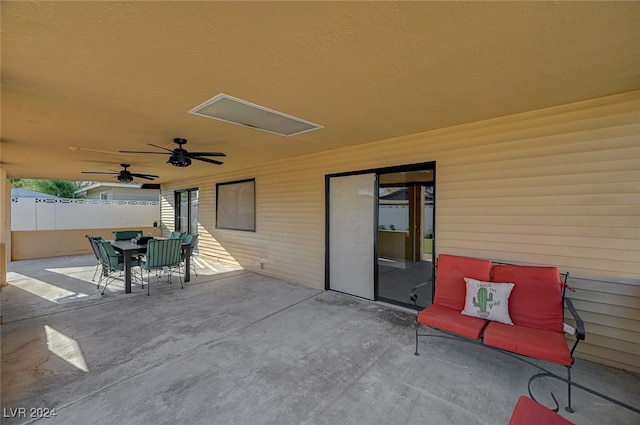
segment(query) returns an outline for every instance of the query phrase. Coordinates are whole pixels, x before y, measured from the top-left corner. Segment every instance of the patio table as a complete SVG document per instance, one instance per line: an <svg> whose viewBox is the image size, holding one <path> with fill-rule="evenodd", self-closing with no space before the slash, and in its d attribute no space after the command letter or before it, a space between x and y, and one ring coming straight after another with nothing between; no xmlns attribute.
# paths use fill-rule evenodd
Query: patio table
<svg viewBox="0 0 640 425"><path fill-rule="evenodd" d="M125 277L124 281L125 285L125 293L131 293L131 267L133 255L146 253L147 249L147 245L138 244L129 240L119 240L117 241L110 241L115 250L123 254L124 260L124 273ZM184 282L190 282L190 267L191 247L189 243L182 243L182 250L185 260L185 271ZM163 239L161 238L153 238L156 239Z"/></svg>

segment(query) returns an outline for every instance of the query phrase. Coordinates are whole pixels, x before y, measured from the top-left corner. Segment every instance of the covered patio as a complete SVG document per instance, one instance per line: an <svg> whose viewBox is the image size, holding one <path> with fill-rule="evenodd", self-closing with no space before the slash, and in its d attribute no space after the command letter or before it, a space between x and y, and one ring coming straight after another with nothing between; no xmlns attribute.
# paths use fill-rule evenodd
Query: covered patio
<svg viewBox="0 0 640 425"><path fill-rule="evenodd" d="M414 312L329 291L315 289L240 269L199 260L198 275L181 290L179 285L154 284L151 297L135 285L131 294L123 294L121 281L111 284L104 296L100 296L91 280L95 263L90 255L9 262L7 274L8 286L2 290L2 390L3 423L116 424L451 424L507 424L517 398L527 393L527 380L536 370L531 366L480 347L437 337L423 343L420 356L413 356ZM579 359L573 369L576 382L636 406L640 380L636 374ZM574 390L575 414L559 413L576 424L637 424L640 415L580 390ZM561 405L566 402L564 387L556 381L537 383L533 391L540 401L551 406L549 391L553 391ZM55 418L38 420L30 416L30 408L55 409ZM19 408L26 408L26 417L19 417Z"/></svg>
<svg viewBox="0 0 640 425"><path fill-rule="evenodd" d="M199 235L199 256L318 291L314 300L332 295L320 293L327 289L399 304L406 302L385 286L385 279L396 285L405 259L437 262L439 254L479 257L512 264L554 266L567 273L588 335L575 354L582 359L640 374L640 184L640 151L639 2L251 2L78 2L2 1L2 56L0 174L0 276L7 333L18 323L10 311L21 311L21 317L56 317L59 306L78 312L105 305L110 308L139 298L98 299L85 278L64 291L36 283L54 303L21 288L25 303L14 308L15 280L5 289L11 261L90 253L85 234L110 235L110 231L135 225L122 219L107 226L93 213L82 214L83 222L45 202L44 223L18 230L23 213L15 211L10 185L21 179L84 180L87 176L109 182L132 179L124 170L158 178L132 182L157 184L160 194L158 214L132 228L167 236L174 230ZM381 220L379 192L395 185L412 193L411 231L402 245L412 255L390 256L396 267L371 271L379 258L383 226L400 225ZM426 271L403 274L407 286L430 279ZM272 125L256 118L263 113L303 126ZM176 303L171 324L180 311L190 317L189 305ZM431 213L418 214L418 201L433 204ZM105 317L94 323L103 333L112 327ZM432 240L428 249L414 239L419 234ZM195 152L221 161L190 159ZM63 282L70 273L58 272L50 275ZM89 355L89 376L96 370ZM236 223L224 219L242 215Z"/></svg>

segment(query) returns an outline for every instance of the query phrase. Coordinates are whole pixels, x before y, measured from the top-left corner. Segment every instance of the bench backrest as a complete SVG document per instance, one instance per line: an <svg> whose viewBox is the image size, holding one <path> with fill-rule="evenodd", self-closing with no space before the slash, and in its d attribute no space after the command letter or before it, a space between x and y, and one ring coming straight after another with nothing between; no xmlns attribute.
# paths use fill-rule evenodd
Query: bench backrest
<svg viewBox="0 0 640 425"><path fill-rule="evenodd" d="M464 278L467 277L483 281L490 281L491 269L492 264L490 260L481 259L457 256L445 254L440 254L438 258L435 288L434 303L460 311L464 309L466 290L466 284Z"/></svg>
<svg viewBox="0 0 640 425"><path fill-rule="evenodd" d="M509 298L509 314L514 324L541 329L563 332L563 316L562 283L558 267L510 265L493 265L492 282L510 282L515 284Z"/></svg>

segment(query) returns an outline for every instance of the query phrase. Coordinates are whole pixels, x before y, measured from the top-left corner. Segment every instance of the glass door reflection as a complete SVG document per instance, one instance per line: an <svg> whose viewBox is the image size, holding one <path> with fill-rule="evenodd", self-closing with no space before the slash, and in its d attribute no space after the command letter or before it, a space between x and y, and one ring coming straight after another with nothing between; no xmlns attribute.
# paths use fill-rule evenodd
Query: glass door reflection
<svg viewBox="0 0 640 425"><path fill-rule="evenodd" d="M416 172L380 174L380 183L378 193L378 232L377 239L378 247L377 272L378 276L377 299L399 305L414 307L409 297L411 288L422 283L426 283L419 291L418 304L423 307L431 303L432 295L433 209L433 178L430 169Z"/></svg>

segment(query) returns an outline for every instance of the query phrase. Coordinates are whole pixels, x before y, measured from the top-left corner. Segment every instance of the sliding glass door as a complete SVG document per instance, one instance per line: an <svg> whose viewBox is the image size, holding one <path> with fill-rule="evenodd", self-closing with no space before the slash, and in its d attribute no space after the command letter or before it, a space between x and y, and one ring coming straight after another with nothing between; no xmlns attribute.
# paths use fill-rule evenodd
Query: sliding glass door
<svg viewBox="0 0 640 425"><path fill-rule="evenodd" d="M435 163L423 163L380 169L326 176L326 234L327 238L325 284L326 288L372 300L379 300L409 307L414 307L409 297L412 288L419 285L418 294L418 306L423 307L431 303L433 291L434 219Z"/></svg>
<svg viewBox="0 0 640 425"><path fill-rule="evenodd" d="M174 225L175 231L186 232L192 234L198 234L198 189L196 188L180 190L175 192L175 221Z"/></svg>

